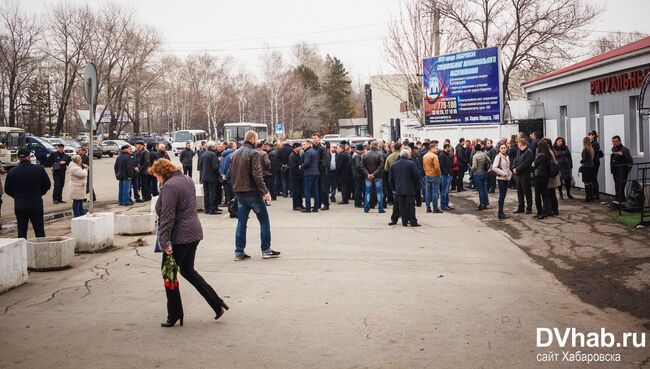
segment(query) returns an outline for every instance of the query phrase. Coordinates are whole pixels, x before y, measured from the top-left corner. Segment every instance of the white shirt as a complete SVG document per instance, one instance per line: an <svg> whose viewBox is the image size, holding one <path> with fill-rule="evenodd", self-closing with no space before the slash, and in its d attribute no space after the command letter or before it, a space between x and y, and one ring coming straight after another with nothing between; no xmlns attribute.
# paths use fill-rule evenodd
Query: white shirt
<svg viewBox="0 0 650 369"><path fill-rule="evenodd" d="M335 164L336 153L332 153L331 156L330 166L330 170L333 171L336 169L336 162Z"/></svg>

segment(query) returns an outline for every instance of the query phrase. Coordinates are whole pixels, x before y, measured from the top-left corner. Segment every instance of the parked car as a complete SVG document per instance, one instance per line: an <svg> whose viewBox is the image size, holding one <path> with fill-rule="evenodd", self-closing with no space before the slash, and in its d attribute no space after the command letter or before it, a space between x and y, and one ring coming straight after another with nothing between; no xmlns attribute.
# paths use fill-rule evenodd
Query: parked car
<svg viewBox="0 0 650 369"><path fill-rule="evenodd" d="M93 142L93 158L100 159L102 159L103 155L102 147L98 144L95 142ZM83 145L86 150L88 150L88 145L87 143Z"/></svg>
<svg viewBox="0 0 650 369"><path fill-rule="evenodd" d="M26 136L26 143L29 150L33 153L38 163L45 166L49 166L47 159L50 154L56 150L52 144L46 140L39 137L33 136Z"/></svg>
<svg viewBox="0 0 650 369"><path fill-rule="evenodd" d="M113 157L114 155L118 155L121 147L116 141L112 140L103 140L101 144L102 151L103 155L108 155L109 157Z"/></svg>
<svg viewBox="0 0 650 369"><path fill-rule="evenodd" d="M127 141L129 144L134 145L138 141L143 141L148 148L154 145L161 144L165 144L168 150L172 150L172 146L170 142L160 136L148 134L140 134L136 135L133 135L129 137Z"/></svg>
<svg viewBox="0 0 650 369"><path fill-rule="evenodd" d="M74 147L70 145L64 140L59 138L53 137L46 137L48 138L43 138L51 144L56 148L59 144L63 144L64 146L64 152L69 155L74 155L76 152L76 147Z"/></svg>

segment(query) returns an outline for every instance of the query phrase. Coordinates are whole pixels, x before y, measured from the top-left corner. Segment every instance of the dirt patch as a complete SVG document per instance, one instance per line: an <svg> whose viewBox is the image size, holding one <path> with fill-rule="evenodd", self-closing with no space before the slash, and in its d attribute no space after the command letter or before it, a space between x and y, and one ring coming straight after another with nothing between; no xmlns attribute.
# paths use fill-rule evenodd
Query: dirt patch
<svg viewBox="0 0 650 369"><path fill-rule="evenodd" d="M602 204L586 203L577 198L573 200L560 200L560 216L539 220L534 219L533 215L511 214L516 207L516 192L509 191L504 212L511 218L503 221L496 219L498 196L490 195L490 210L480 212L476 211L478 196L474 191L452 194L452 200L456 206L455 213L471 213L489 226L503 231L525 252L537 263L553 274L561 282L583 301L601 309L614 308L646 320L645 327L650 329L650 267L650 250L647 246L650 238L650 228L634 229L613 220L615 213Z"/></svg>

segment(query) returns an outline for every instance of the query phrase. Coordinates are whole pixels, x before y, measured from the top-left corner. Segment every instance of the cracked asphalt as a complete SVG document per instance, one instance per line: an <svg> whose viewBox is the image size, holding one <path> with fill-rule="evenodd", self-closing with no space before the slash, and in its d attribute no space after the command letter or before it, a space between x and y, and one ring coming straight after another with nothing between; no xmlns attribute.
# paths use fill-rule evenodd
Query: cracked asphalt
<svg viewBox="0 0 650 369"><path fill-rule="evenodd" d="M475 192L452 196L457 209L446 214L426 214L418 208L419 228L388 227L389 214L364 213L349 206L333 205L331 211L305 215L290 210L290 199L281 199L270 206L273 248L283 252L280 259L263 260L259 252L259 228L254 216L249 223L247 252L254 258L244 262L232 262L236 219L201 214L205 237L197 252L197 269L232 308L218 321L201 296L184 279L180 281L185 313L184 326L165 330L158 324L165 319L165 300L160 271L160 255L153 253L154 236L115 238L115 247L103 253L77 255L71 268L60 272L30 272L29 283L0 296L0 368L297 368L648 368L648 348L579 349L584 352L622 354L620 363L538 363L536 354L563 350L557 346L537 349L535 333L537 327L575 327L582 331L648 332L648 232L614 224L608 212L595 205L561 203L562 216L539 223L522 217L496 223L496 211L473 213ZM69 234L69 219L48 224L48 234ZM620 231L628 238L616 238Z"/></svg>

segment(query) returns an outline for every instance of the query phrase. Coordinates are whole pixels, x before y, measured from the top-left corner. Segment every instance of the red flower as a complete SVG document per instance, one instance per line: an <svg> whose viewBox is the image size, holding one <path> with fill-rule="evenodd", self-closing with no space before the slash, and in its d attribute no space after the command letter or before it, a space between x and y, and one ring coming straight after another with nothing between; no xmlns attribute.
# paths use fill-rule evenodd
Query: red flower
<svg viewBox="0 0 650 369"><path fill-rule="evenodd" d="M164 282L164 286L167 287L171 286L170 285L170 281L169 280L165 280Z"/></svg>

